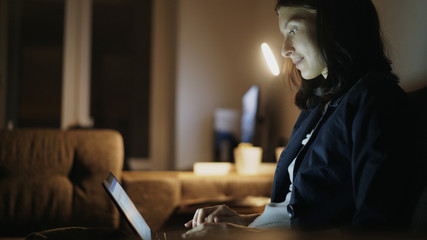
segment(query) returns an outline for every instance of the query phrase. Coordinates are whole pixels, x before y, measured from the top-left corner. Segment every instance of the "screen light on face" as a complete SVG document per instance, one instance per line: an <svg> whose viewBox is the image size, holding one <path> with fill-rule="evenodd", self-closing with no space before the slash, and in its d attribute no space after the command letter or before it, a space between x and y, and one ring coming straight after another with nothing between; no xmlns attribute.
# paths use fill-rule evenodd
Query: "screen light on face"
<svg viewBox="0 0 427 240"><path fill-rule="evenodd" d="M262 43L261 46L264 57L267 64L269 68L273 75L278 76L280 72L279 69L277 62L268 44L266 43Z"/></svg>

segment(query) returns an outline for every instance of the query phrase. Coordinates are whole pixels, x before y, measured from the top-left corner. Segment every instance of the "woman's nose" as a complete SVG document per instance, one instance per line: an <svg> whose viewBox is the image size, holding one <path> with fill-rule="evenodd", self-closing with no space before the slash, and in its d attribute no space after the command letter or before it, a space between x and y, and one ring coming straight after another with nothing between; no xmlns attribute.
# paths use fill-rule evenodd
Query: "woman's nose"
<svg viewBox="0 0 427 240"><path fill-rule="evenodd" d="M286 58L290 58L294 52L295 50L293 46L291 45L287 39L285 39L282 46L282 50L281 52L282 56Z"/></svg>

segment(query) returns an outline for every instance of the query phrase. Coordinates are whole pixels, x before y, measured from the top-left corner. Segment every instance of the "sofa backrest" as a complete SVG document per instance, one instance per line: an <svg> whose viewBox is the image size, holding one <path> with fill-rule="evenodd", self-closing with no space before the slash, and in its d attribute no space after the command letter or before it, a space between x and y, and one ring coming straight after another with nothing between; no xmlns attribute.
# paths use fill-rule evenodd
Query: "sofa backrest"
<svg viewBox="0 0 427 240"><path fill-rule="evenodd" d="M420 169L414 169L414 172L421 171L421 177L418 181L422 186L422 191L420 197L416 206L413 218L413 226L415 231L420 231L427 232L427 87L426 87L410 92L409 95L413 108L414 112L414 139L411 139L414 143L417 158L420 162Z"/></svg>
<svg viewBox="0 0 427 240"><path fill-rule="evenodd" d="M112 130L70 130L22 129L9 131L5 130L0 131L0 236L24 236L31 232L53 228L70 226L109 227L118 228L119 222L119 215L114 205L103 190L101 183L110 170L120 179L122 171L124 153L122 136L117 132Z"/></svg>

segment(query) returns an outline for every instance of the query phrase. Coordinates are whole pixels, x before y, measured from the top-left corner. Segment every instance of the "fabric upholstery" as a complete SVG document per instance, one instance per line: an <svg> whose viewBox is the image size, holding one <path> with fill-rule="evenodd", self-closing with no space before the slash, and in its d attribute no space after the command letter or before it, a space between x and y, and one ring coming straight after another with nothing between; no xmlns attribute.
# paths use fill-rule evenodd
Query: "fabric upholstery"
<svg viewBox="0 0 427 240"><path fill-rule="evenodd" d="M251 175L244 176L235 174L231 174L224 176L200 176L196 175L192 172L173 172L163 171L159 172L155 171L151 172L147 171L123 171L122 184L129 196L132 200L137 208L153 231L161 229L163 224L174 214L190 214L195 213L193 207L226 203L231 207L243 213L245 210L253 210L253 201L246 201L248 196L265 197L269 201L273 182L273 174L249 176ZM254 207L258 209L258 201Z"/></svg>
<svg viewBox="0 0 427 240"><path fill-rule="evenodd" d="M182 173L178 175L181 182L181 201L176 213L185 214L193 214L198 208L221 204L225 204L230 207L235 211L242 214L255 213L262 213L266 204L270 202L273 180L273 173L269 174L249 175L229 174L225 176L198 176L191 173Z"/></svg>
<svg viewBox="0 0 427 240"><path fill-rule="evenodd" d="M244 198L248 196L263 196L270 197L272 188L272 175L259 176L241 175L213 176L197 176L191 173L186 174L184 173L179 175L182 187L182 205L193 204L200 202L214 202L229 201Z"/></svg>
<svg viewBox="0 0 427 240"><path fill-rule="evenodd" d="M122 136L117 132L110 130L79 130L22 129L10 131L0 131L0 236L24 236L31 232L66 226L109 227L118 228L119 213L102 188L101 183L110 170L120 179L124 153Z"/></svg>
<svg viewBox="0 0 427 240"><path fill-rule="evenodd" d="M152 231L158 231L177 207L181 198L181 184L177 177L177 172L132 172L124 172L122 180L123 180L123 186L140 213L148 223ZM121 228L126 228L127 224L125 226L121 226Z"/></svg>
<svg viewBox="0 0 427 240"><path fill-rule="evenodd" d="M420 181L424 186L416 208L413 219L413 226L415 231L420 231L427 232L427 178L425 173L427 173L427 87L423 88L409 93L412 104L414 108L414 125L416 130L415 135L415 144L419 159L423 168L420 170L424 172L424 179L420 179Z"/></svg>

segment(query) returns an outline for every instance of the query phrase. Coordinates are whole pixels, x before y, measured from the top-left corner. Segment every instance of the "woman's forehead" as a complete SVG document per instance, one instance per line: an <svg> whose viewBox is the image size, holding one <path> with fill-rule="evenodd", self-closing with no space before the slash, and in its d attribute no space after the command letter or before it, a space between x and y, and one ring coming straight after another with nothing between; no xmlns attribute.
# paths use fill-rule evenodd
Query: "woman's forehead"
<svg viewBox="0 0 427 240"><path fill-rule="evenodd" d="M315 16L316 12L315 10L299 7L287 7L283 6L278 9L279 21L279 23L281 28L285 28L289 22L294 21L302 21L309 18L313 18Z"/></svg>

